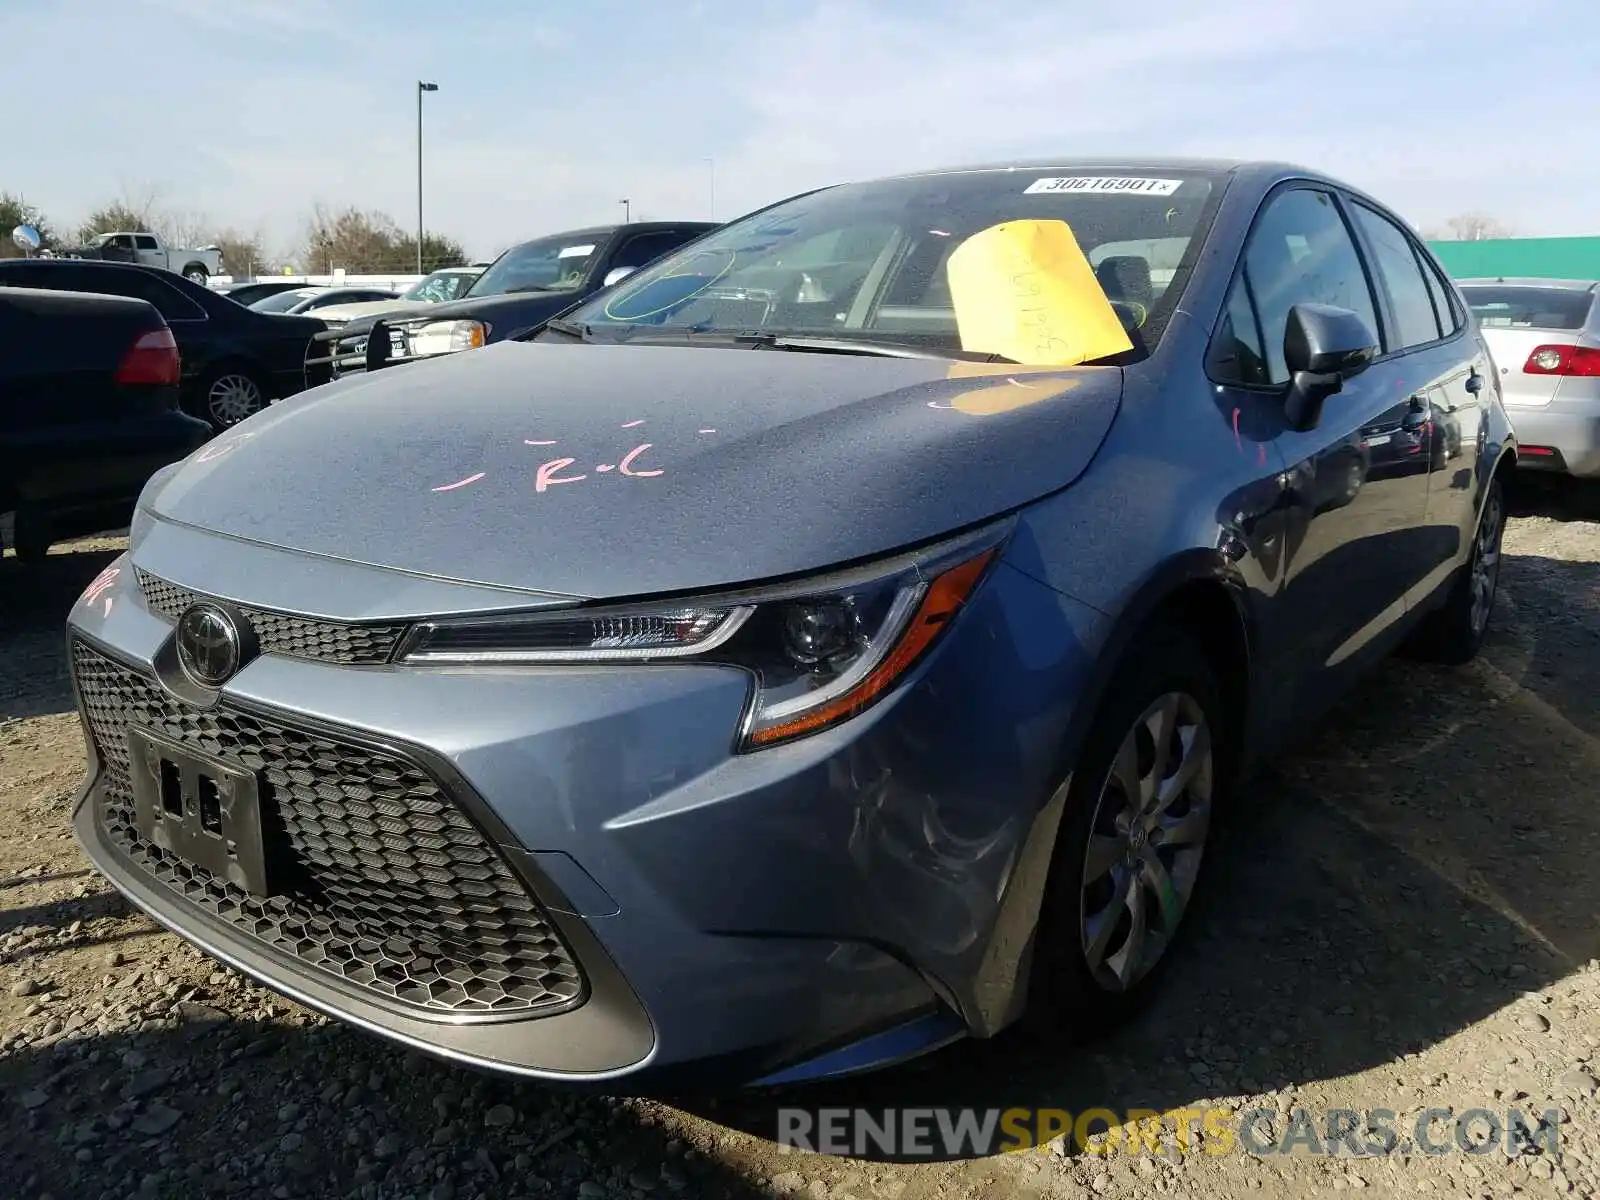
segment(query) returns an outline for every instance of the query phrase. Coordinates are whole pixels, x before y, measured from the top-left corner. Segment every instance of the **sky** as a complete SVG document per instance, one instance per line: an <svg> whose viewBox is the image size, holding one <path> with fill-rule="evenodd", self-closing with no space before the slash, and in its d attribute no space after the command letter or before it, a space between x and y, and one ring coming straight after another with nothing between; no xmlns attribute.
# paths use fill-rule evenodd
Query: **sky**
<svg viewBox="0 0 1600 1200"><path fill-rule="evenodd" d="M0 105L18 124L0 156L0 191L20 193L64 230L107 200L154 198L165 211L260 235L284 255L299 247L314 207L380 210L414 229L417 203L416 81L429 80L423 143L425 227L458 238L477 259L524 239L621 217L624 197L634 218L728 219L812 186L921 168L1073 154L1190 155L1282 159L1322 169L1373 193L1425 230L1465 211L1487 213L1522 235L1600 234L1600 27L1581 0L1338 0L1037 0L593 0L564 4L508 0L58 0L50 6L0 0L6 34Z"/></svg>

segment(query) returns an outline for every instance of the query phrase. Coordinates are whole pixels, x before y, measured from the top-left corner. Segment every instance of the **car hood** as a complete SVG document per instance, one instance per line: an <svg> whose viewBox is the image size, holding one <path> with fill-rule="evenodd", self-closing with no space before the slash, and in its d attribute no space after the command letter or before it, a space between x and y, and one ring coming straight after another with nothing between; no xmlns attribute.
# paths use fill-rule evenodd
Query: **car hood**
<svg viewBox="0 0 1600 1200"><path fill-rule="evenodd" d="M419 301L387 300L328 305L315 310L315 315L331 324L373 316L415 312L432 309L438 306L437 302Z"/></svg>
<svg viewBox="0 0 1600 1200"><path fill-rule="evenodd" d="M903 549L1004 513L1069 484L1088 466L1114 418L1123 383L1117 367L1035 370L945 361L744 349L511 342L340 381L281 402L233 428L187 460L144 503L155 516L234 538L438 578L583 598L620 598L749 583L817 570Z"/></svg>
<svg viewBox="0 0 1600 1200"><path fill-rule="evenodd" d="M491 336L495 341L527 329L579 303L584 294L578 291L531 291L462 298L430 305L431 315L436 315L439 320L473 319L487 322L491 327Z"/></svg>

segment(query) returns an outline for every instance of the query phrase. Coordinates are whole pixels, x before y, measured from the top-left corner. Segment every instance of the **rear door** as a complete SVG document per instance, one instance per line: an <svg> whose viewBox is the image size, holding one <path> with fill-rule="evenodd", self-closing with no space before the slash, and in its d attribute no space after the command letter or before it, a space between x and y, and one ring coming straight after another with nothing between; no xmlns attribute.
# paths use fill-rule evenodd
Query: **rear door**
<svg viewBox="0 0 1600 1200"><path fill-rule="evenodd" d="M1405 611L1404 595L1417 573L1416 535L1424 520L1428 488L1424 467L1373 475L1367 439L1403 421L1412 389L1390 330L1392 324L1335 195L1321 185L1293 184L1277 190L1264 204L1246 242L1206 369L1236 411L1260 407L1259 399L1226 395L1231 388L1270 395L1277 413L1290 380L1283 349L1289 311L1297 303L1320 303L1353 311L1364 319L1381 349L1379 357L1326 401L1319 424L1303 432L1284 425L1273 441L1282 456L1285 551L1281 592L1265 620L1263 675L1275 689L1267 707L1287 720L1317 710L1388 647Z"/></svg>
<svg viewBox="0 0 1600 1200"><path fill-rule="evenodd" d="M1418 539L1419 560L1408 590L1408 603L1416 604L1445 581L1475 528L1474 486L1479 436L1486 412L1480 400L1491 364L1454 309L1413 236L1395 218L1358 199L1348 206L1391 312L1396 361L1402 367L1407 409L1387 460L1398 470L1421 469L1428 479L1426 536Z"/></svg>
<svg viewBox="0 0 1600 1200"><path fill-rule="evenodd" d="M168 256L154 236L146 234L134 235L135 247L138 261L147 265L163 268L169 267Z"/></svg>
<svg viewBox="0 0 1600 1200"><path fill-rule="evenodd" d="M1585 345L1600 346L1594 335L1595 294L1590 290L1567 286L1469 282L1460 286L1499 367L1505 403L1510 407L1546 408L1556 397L1563 384L1563 376L1539 370L1540 364L1533 361L1536 352L1552 347Z"/></svg>

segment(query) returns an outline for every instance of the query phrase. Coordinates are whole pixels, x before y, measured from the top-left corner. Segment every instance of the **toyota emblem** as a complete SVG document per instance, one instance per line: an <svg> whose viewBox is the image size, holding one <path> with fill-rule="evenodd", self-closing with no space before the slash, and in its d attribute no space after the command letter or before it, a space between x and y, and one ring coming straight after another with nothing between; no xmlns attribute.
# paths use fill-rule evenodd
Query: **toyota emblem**
<svg viewBox="0 0 1600 1200"><path fill-rule="evenodd" d="M240 668L242 654L241 633L234 619L217 605L202 603L189 607L178 620L176 639L178 658L184 670L194 682L208 688L218 688Z"/></svg>

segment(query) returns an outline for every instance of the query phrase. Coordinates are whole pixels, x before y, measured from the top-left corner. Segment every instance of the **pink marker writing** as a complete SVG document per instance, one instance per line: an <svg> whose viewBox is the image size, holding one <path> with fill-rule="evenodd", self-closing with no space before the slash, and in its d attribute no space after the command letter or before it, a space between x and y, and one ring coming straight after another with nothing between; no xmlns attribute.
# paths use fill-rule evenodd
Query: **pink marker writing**
<svg viewBox="0 0 1600 1200"><path fill-rule="evenodd" d="M540 465L536 474L535 486L537 492L544 493L550 485L576 482L588 477L584 474L562 477L557 474L574 464L575 459L568 457L548 461Z"/></svg>
<svg viewBox="0 0 1600 1200"><path fill-rule="evenodd" d="M651 448L651 444L645 443L636 447L623 457L618 466L620 473L630 476L639 477L652 477L662 475L664 471L660 469L650 470L632 470L632 462L645 451Z"/></svg>
<svg viewBox="0 0 1600 1200"><path fill-rule="evenodd" d="M468 486L480 480L486 476L487 472L479 472L456 482L431 488L434 493L447 492Z"/></svg>
<svg viewBox="0 0 1600 1200"><path fill-rule="evenodd" d="M94 579L86 589L81 599L85 605L91 606L100 599L102 595L112 587L121 572L121 568L113 566L105 569Z"/></svg>

